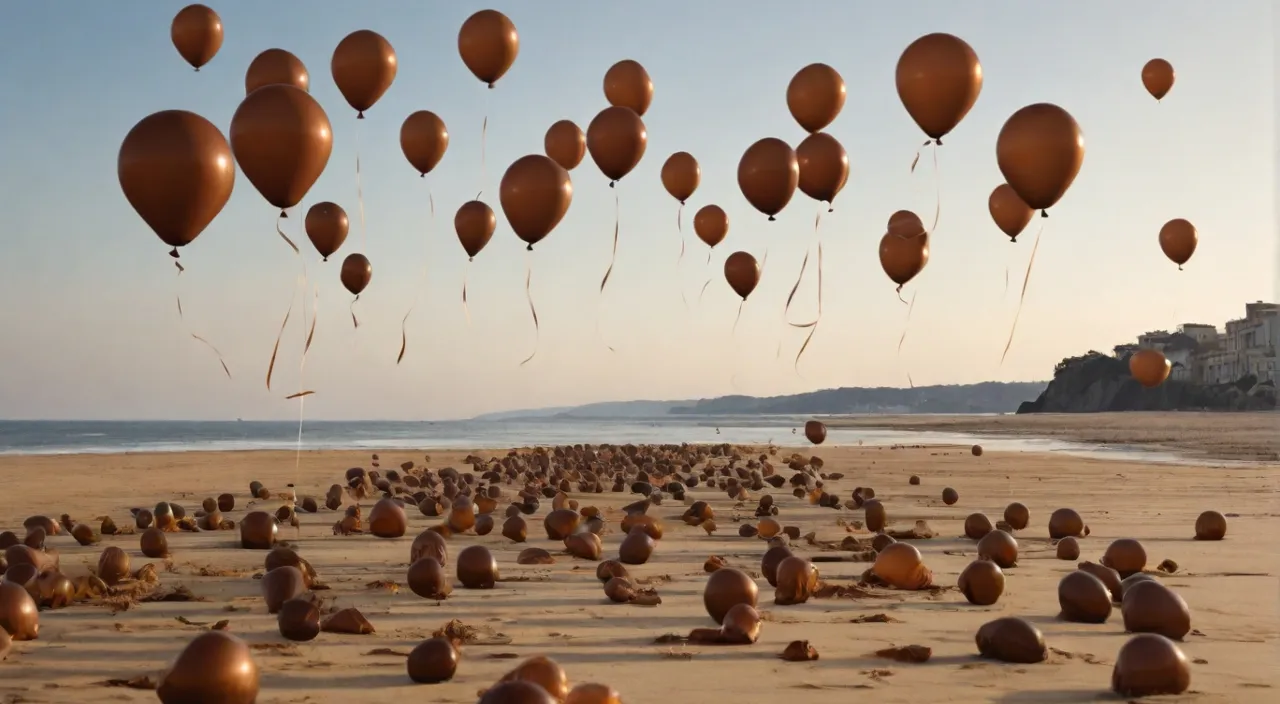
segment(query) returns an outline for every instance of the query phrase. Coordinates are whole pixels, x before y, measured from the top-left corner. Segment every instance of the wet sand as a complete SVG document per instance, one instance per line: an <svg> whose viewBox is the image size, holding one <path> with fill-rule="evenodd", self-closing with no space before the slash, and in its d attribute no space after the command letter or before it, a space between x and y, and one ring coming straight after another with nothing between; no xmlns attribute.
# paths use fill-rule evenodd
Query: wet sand
<svg viewBox="0 0 1280 704"><path fill-rule="evenodd" d="M562 548L540 531L550 500L530 522L530 540L519 546L496 534L452 537L449 556L477 542L493 549L506 580L490 591L456 590L446 602L427 601L384 582L403 582L411 540L418 532L440 521L409 510L410 530L401 540L332 535L339 513L301 514L302 528L280 531L333 587L322 595L363 611L378 631L365 636L323 634L311 643L291 644L280 636L253 579L266 553L238 549L237 532L170 533L171 561L144 559L136 535L107 537L96 547L81 547L65 534L49 538L69 576L85 574L105 545L126 548L136 567L156 561L163 590L185 584L202 602L145 603L115 614L102 605L80 605L41 614L40 640L18 643L0 667L0 702L153 702L154 692L101 685L102 681L158 674L183 644L209 624L227 618L230 630L253 645L264 685L258 702L468 702L524 657L543 653L563 664L573 682L602 681L618 689L628 704L668 704L674 699L704 702L762 702L785 696L808 702L1081 702L1118 700L1107 692L1116 651L1126 640L1118 609L1104 625L1059 622L1055 584L1075 564L1056 560L1045 529L1050 511L1063 505L1078 508L1094 532L1082 542L1082 559L1097 560L1115 537L1139 537L1150 556L1149 570L1166 557L1179 563L1176 574L1157 576L1190 604L1195 632L1181 645L1192 664L1192 693L1172 700L1202 703L1274 702L1280 687L1280 617L1276 595L1280 561L1274 546L1280 524L1275 467L1171 467L1022 453L971 455L967 447L799 449L825 458L825 471L845 474L826 486L846 499L855 486L874 486L896 527L926 519L940 537L916 542L940 585L951 585L976 551L962 536L965 515L980 510L996 521L1010 500L1028 505L1032 524L1019 534L1020 564L1007 571L1006 594L995 607L972 607L954 589L935 594L882 591L879 598L817 599L799 606L776 606L763 578L759 605L766 618L759 643L735 648L654 644L659 636L713 625L702 607L703 563L711 554L758 575L764 541L738 537L734 517L753 522L754 500L737 509L725 493L700 486L687 496L712 502L720 529L714 536L679 522L684 507L671 499L649 511L665 519L666 532L652 560L630 572L660 591L663 604L647 607L609 604L594 576L595 564L560 555L554 565L519 567L514 558L523 547ZM194 512L204 497L230 490L237 498L236 521L248 505L273 510L278 500L249 503L247 486L254 479L276 490L297 479L302 494L319 496L351 466L369 466L366 452L305 452L299 470L287 451L1 458L0 529L17 529L28 515L69 513L84 521L110 514L120 526L132 525L128 509L169 499ZM373 651L405 652L452 618L511 640L508 644L464 646L457 676L445 685L414 685L406 677L404 656ZM1041 629L1053 653L1045 664L1010 665L977 659L973 636L982 623L1007 614L1025 617ZM840 522L862 519L861 511L810 507L783 489L771 491L781 507L780 522L835 542L849 534ZM622 506L638 497L610 492L570 496L605 511L605 557L616 557ZM1197 513L1211 508L1230 515L1225 542L1191 541ZM876 658L874 650L911 643L934 649L929 663L906 664ZM809 639L822 656L816 663L785 663L776 656L794 639ZM824 579L842 583L856 578L868 563L819 563ZM418 452L381 452L383 469L424 458ZM462 466L463 452L434 452L429 467ZM948 508L939 499L945 485L959 490L960 502ZM837 555L801 541L795 551L806 556ZM890 622L856 622L880 613Z"/></svg>

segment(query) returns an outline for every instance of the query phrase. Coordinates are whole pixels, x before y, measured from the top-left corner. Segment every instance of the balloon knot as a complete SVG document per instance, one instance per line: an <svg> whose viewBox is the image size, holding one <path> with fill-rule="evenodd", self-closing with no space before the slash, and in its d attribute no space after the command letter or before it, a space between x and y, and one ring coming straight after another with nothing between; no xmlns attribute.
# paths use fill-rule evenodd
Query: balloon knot
<svg viewBox="0 0 1280 704"><path fill-rule="evenodd" d="M180 258L179 250L175 247L168 253L172 258L176 259Z"/></svg>
<svg viewBox="0 0 1280 704"><path fill-rule="evenodd" d="M474 261L474 257L473 256L469 256L468 259L469 262L473 262ZM531 249L530 250L531 252Z"/></svg>
<svg viewBox="0 0 1280 704"><path fill-rule="evenodd" d="M935 145L938 146L942 146L943 144L940 137L934 140Z"/></svg>
<svg viewBox="0 0 1280 704"><path fill-rule="evenodd" d="M1182 265L1178 265L1178 269L1179 271L1183 271L1183 267Z"/></svg>
<svg viewBox="0 0 1280 704"><path fill-rule="evenodd" d="M768 218L768 221L776 221L776 218L772 215L771 214Z"/></svg>
<svg viewBox="0 0 1280 704"><path fill-rule="evenodd" d="M495 88L495 84L492 82L491 82L487 84L488 89L492 90Z"/></svg>
<svg viewBox="0 0 1280 704"><path fill-rule="evenodd" d="M611 188L615 188L616 180L611 180L609 184L610 189Z"/></svg>
<svg viewBox="0 0 1280 704"><path fill-rule="evenodd" d="M287 219L288 218L288 214L286 210L282 209L280 212L279 217Z"/></svg>
<svg viewBox="0 0 1280 704"><path fill-rule="evenodd" d="M1012 236L1011 235L1010 242L1016 244L1016 235Z"/></svg>
<svg viewBox="0 0 1280 704"><path fill-rule="evenodd" d="M832 213L834 212L834 208L832 204L829 203L828 213Z"/></svg>
<svg viewBox="0 0 1280 704"><path fill-rule="evenodd" d="M1049 215L1046 210L1042 210L1041 215L1042 218L1046 218L1050 216Z"/></svg>
<svg viewBox="0 0 1280 704"><path fill-rule="evenodd" d="M322 262L326 262L328 261L328 257L326 256L325 255L322 259Z"/></svg>
<svg viewBox="0 0 1280 704"><path fill-rule="evenodd" d="M194 67L194 72L199 72L200 70L200 68L198 67Z"/></svg>
<svg viewBox="0 0 1280 704"><path fill-rule="evenodd" d="M358 111L357 118L358 119L364 119L363 111Z"/></svg>
<svg viewBox="0 0 1280 704"><path fill-rule="evenodd" d="M420 174L420 178L425 178L425 172L421 172Z"/></svg>
<svg viewBox="0 0 1280 704"><path fill-rule="evenodd" d="M526 250L531 252L532 251L533 251L532 243L530 243L529 245L528 243Z"/></svg>

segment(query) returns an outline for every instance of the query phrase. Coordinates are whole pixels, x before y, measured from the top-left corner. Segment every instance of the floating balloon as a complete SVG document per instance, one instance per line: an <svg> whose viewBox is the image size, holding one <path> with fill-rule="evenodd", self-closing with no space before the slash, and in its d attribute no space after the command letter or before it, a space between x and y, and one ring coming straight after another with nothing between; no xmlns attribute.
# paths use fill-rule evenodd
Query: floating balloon
<svg viewBox="0 0 1280 704"><path fill-rule="evenodd" d="M498 11L485 9L474 13L463 23L458 36L458 49L463 62L474 75L492 89L494 85L512 66L519 52L519 39L515 26L507 16Z"/></svg>
<svg viewBox="0 0 1280 704"><path fill-rule="evenodd" d="M593 160L604 175L615 183L632 171L644 155L647 144L647 131L639 115L629 108L612 106L603 110L590 122L587 131L587 146Z"/></svg>
<svg viewBox="0 0 1280 704"><path fill-rule="evenodd" d="M979 96L983 83L983 71L975 52L964 40L946 33L934 33L920 37L909 45L900 57L896 69L896 85L899 96L908 113L926 135L941 145L941 138L955 128L971 109Z"/></svg>
<svg viewBox="0 0 1280 704"><path fill-rule="evenodd" d="M1161 229L1159 235L1159 242L1162 250L1167 257L1181 268L1193 255L1198 243L1198 234L1193 224L1186 220L1181 218L1168 221Z"/></svg>
<svg viewBox="0 0 1280 704"><path fill-rule="evenodd" d="M527 155L512 163L505 172L500 185L500 203L505 216L516 235L528 244L528 249L548 235L559 223L566 213L572 201L573 188L569 173L549 157L541 155Z"/></svg>
<svg viewBox="0 0 1280 704"><path fill-rule="evenodd" d="M335 83L350 106L358 111L357 118L363 118L363 112L371 108L384 94L396 77L398 68L397 57L390 43L381 35L370 30L358 30L346 36L335 49L331 61L331 72Z"/></svg>
<svg viewBox="0 0 1280 704"><path fill-rule="evenodd" d="M794 194L799 182L799 166L795 151L785 141L775 138L765 138L756 142L747 149L740 161L738 168L738 181L740 189L752 206L769 217L770 222L787 205Z"/></svg>
<svg viewBox="0 0 1280 704"><path fill-rule="evenodd" d="M745 301L758 284L761 274L760 268L756 260L751 254L739 251L731 254L726 260L724 266L725 278L735 293Z"/></svg>
<svg viewBox="0 0 1280 704"><path fill-rule="evenodd" d="M544 138L544 150L547 155L563 168L567 170L572 170L580 164L586 153L586 137L582 130L573 122L567 119L558 121L549 128Z"/></svg>
<svg viewBox="0 0 1280 704"><path fill-rule="evenodd" d="M223 27L219 16L213 9L201 4L192 4L179 11L172 21L171 30L171 41L184 60L198 70L216 55L223 43Z"/></svg>
<svg viewBox="0 0 1280 704"><path fill-rule="evenodd" d="M1154 388L1163 383L1168 377L1171 371L1171 363L1161 351L1153 349L1142 349L1130 355L1129 362L1130 375L1146 388Z"/></svg>
<svg viewBox="0 0 1280 704"><path fill-rule="evenodd" d="M606 72L604 79L604 92L607 100L611 106L629 108L639 116L643 116L650 106L653 96L654 88L653 83L644 67L636 61L628 59L617 62Z"/></svg>
<svg viewBox="0 0 1280 704"><path fill-rule="evenodd" d="M914 212L906 210L899 210L892 214L888 220L887 229L888 234L904 239L912 239L926 233L925 229L921 220Z"/></svg>
<svg viewBox="0 0 1280 704"><path fill-rule="evenodd" d="M273 84L258 89L244 99L232 117L230 142L236 161L249 180L270 204L282 210L297 205L324 170L332 150L332 134L330 122L322 108L307 92L286 84Z"/></svg>
<svg viewBox="0 0 1280 704"><path fill-rule="evenodd" d="M723 209L716 205L707 205L698 210L694 218L694 230L698 237L711 248L723 241L729 231L729 221L727 215Z"/></svg>
<svg viewBox="0 0 1280 704"><path fill-rule="evenodd" d="M990 195L988 201L989 212L993 220L1001 230L1015 242L1017 237L1026 227L1034 216L1034 210L1028 206L1008 184L999 184Z"/></svg>
<svg viewBox="0 0 1280 704"><path fill-rule="evenodd" d="M423 177L434 169L443 157L449 144L449 134L443 120L433 112L425 110L419 110L408 116L402 124L400 135L400 142L402 151L409 162Z"/></svg>
<svg viewBox="0 0 1280 704"><path fill-rule="evenodd" d="M1142 69L1141 79L1146 90L1158 101L1162 100L1173 87L1175 80L1175 71L1169 62L1160 58L1156 58L1147 62Z"/></svg>
<svg viewBox="0 0 1280 704"><path fill-rule="evenodd" d="M345 288L354 295L359 296L370 282L372 274L371 264L365 255L358 253L352 253L345 258L341 267L340 278Z"/></svg>
<svg viewBox="0 0 1280 704"><path fill-rule="evenodd" d="M681 151L673 154L666 160L661 171L661 180L668 193L682 204L694 193L700 183L701 173L700 166L694 157L688 153Z"/></svg>
<svg viewBox="0 0 1280 704"><path fill-rule="evenodd" d="M906 239L887 232L882 238L879 248L879 256L882 267L886 274L900 289L922 271L928 261L929 253L927 234Z"/></svg>
<svg viewBox="0 0 1280 704"><path fill-rule="evenodd" d="M846 101L847 91L843 79L835 69L825 64L815 63L807 66L798 71L788 85L786 99L791 114L800 126L810 133L816 133L832 123L840 113Z"/></svg>
<svg viewBox="0 0 1280 704"><path fill-rule="evenodd" d="M117 166L120 185L128 202L162 241L174 248L185 246L195 240L227 203L233 190L235 170L229 145L218 128L201 116L186 111L170 110L152 114L135 125L124 138L119 151Z"/></svg>
<svg viewBox="0 0 1280 704"><path fill-rule="evenodd" d="M341 247L347 237L349 230L349 220L345 210L333 202L320 202L315 204L308 210L304 223L306 233L315 248L325 261Z"/></svg>
<svg viewBox="0 0 1280 704"><path fill-rule="evenodd" d="M246 95L263 86L275 84L288 84L305 91L309 91L309 74L304 64L293 54L283 49L273 48L259 53L250 64L246 72L245 81L245 89Z"/></svg>
<svg viewBox="0 0 1280 704"><path fill-rule="evenodd" d="M455 214L454 224L456 233L461 244L470 259L477 255L489 242L496 229L496 216L493 210L486 204L477 200L464 203Z"/></svg>
<svg viewBox="0 0 1280 704"><path fill-rule="evenodd" d="M1027 106L1014 113L1003 126L997 139L997 159L998 165L1008 184L1029 207L1043 211L1057 203L1070 186L1078 173L1084 157L1084 138L1079 126L1071 115L1054 104L1040 103Z"/></svg>
<svg viewBox="0 0 1280 704"><path fill-rule="evenodd" d="M832 136L823 132L815 132L803 140L795 150L799 173L798 186L801 191L814 200L830 204L847 183L849 171L848 155L842 145Z"/></svg>

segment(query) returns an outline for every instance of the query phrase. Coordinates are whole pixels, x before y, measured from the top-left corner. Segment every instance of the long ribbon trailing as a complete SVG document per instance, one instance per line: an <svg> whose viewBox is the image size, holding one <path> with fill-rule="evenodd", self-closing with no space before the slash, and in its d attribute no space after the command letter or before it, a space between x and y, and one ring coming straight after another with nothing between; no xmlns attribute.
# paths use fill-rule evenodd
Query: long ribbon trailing
<svg viewBox="0 0 1280 704"><path fill-rule="evenodd" d="M1038 247L1044 230L1043 222L1037 233L1033 247L1024 276L1024 281L1021 290L1018 306L1008 339L1001 358L1002 365L1011 347L1016 331L1018 323L1023 306Z"/></svg>
<svg viewBox="0 0 1280 704"><path fill-rule="evenodd" d="M818 280L817 313L813 321L805 324L790 323L794 327L802 328L808 327L809 331L797 354L793 366L799 375L798 365L800 360L810 343L817 329L822 316L823 302L823 250L821 240L817 246L817 276Z"/></svg>
<svg viewBox="0 0 1280 704"><path fill-rule="evenodd" d="M487 182L487 161L486 157L487 145L487 128L491 106L491 90L485 92L485 99L484 116L482 124L481 143L480 186L476 199L479 200Z"/></svg>
<svg viewBox="0 0 1280 704"><path fill-rule="evenodd" d="M280 214L277 218L276 225L276 231L279 237L292 249L294 253L300 255L301 253L299 247L294 242L294 241L285 234L281 227L281 221L288 216L282 210Z"/></svg>
<svg viewBox="0 0 1280 704"><path fill-rule="evenodd" d="M700 304L707 289L713 278L713 276L709 275L701 288L699 298L699 302ZM709 248L707 256L706 267L709 268L710 266L712 255L712 250Z"/></svg>
<svg viewBox="0 0 1280 704"><path fill-rule="evenodd" d="M681 201L677 213L677 230L680 240L680 251L677 260L676 272L677 274L677 284L685 310L688 310L688 303L682 283L680 275L680 266L686 251L686 241L683 234L682 223L682 216L685 203Z"/></svg>
<svg viewBox="0 0 1280 704"><path fill-rule="evenodd" d="M742 311L745 304L746 299L744 298L740 303L731 332L731 336L736 335L736 329L741 317Z"/></svg>
<svg viewBox="0 0 1280 704"><path fill-rule="evenodd" d="M424 239L424 259L421 279L414 300L402 319L402 343L396 360L397 366L403 360L407 347L407 321L421 299L422 294L427 284L429 261L429 244L434 228L435 211L433 194L428 186L428 196L430 216L426 235ZM465 282L464 284L464 305L465 303Z"/></svg>
<svg viewBox="0 0 1280 704"><path fill-rule="evenodd" d="M908 333L911 318L914 308L914 304L916 300L917 290L913 294L908 305L908 308L903 330L898 343L896 355L900 356L902 348ZM914 384L910 372L906 372L910 388L914 388ZM901 299L900 293L899 298Z"/></svg>
<svg viewBox="0 0 1280 704"><path fill-rule="evenodd" d="M526 284L525 288L527 300L535 328L535 345L533 350L529 356L519 364L523 366L534 358L537 353L540 340L540 326L536 309L531 293L532 255L531 250L526 259Z"/></svg>
<svg viewBox="0 0 1280 704"><path fill-rule="evenodd" d="M189 336L207 347L213 352L227 377L232 378L230 371L220 351L211 343L205 338L191 331L188 327L187 332ZM179 318L184 328L187 328L182 304L180 288L180 278L185 269L179 262L175 260L174 264L177 270L177 279L175 285L175 296Z"/></svg>
<svg viewBox="0 0 1280 704"><path fill-rule="evenodd" d="M599 290L600 296L600 308L603 309L603 293L614 269L616 262L619 241L620 221L620 214L619 193L615 189L615 224L610 263L602 279ZM603 335L601 331L601 324L602 310L598 310L596 323L597 335L604 341ZM604 345L612 352L617 352L606 340Z"/></svg>
<svg viewBox="0 0 1280 704"><path fill-rule="evenodd" d="M362 176L360 148L360 123L357 123L355 131L356 150L355 159L355 169L357 192L358 207L361 232L361 245L366 255L368 251L365 206L363 199Z"/></svg>
<svg viewBox="0 0 1280 704"><path fill-rule="evenodd" d="M297 293L291 292L290 303L275 340L269 362L265 382L267 390L270 390L275 365L284 331L291 316ZM302 270L302 275L304 282L306 278L306 264L299 248L284 232L281 226L282 220L288 216L283 210L276 219L275 228L277 233L301 260ZM304 325L305 329L305 282L303 287Z"/></svg>
<svg viewBox="0 0 1280 704"><path fill-rule="evenodd" d="M462 302L465 316L468 327L472 324L469 312L468 299L468 285L469 271L473 260L469 257L467 262L464 266L464 276L462 288Z"/></svg>
<svg viewBox="0 0 1280 704"><path fill-rule="evenodd" d="M266 376L266 388L270 390L273 373L278 354L279 346L286 326L291 316L295 300L293 295L291 298L290 303L279 330L277 338L273 347Z"/></svg>
<svg viewBox="0 0 1280 704"><path fill-rule="evenodd" d="M353 323L354 328L358 329L359 325L358 319L354 311L354 305L359 301L359 295L357 294L353 299L350 305L349 309Z"/></svg>
<svg viewBox="0 0 1280 704"><path fill-rule="evenodd" d="M300 358L298 383L300 388L305 388L305 370L308 353L314 338L316 321L318 317L318 286L314 288L313 297L311 322L309 329L305 324L306 316L305 293L309 283L307 279L304 258L303 263L303 289L304 303L303 308L304 332L304 344ZM316 393L312 390L303 390L287 396L286 400L299 399L299 405L298 428L295 449L295 479L293 485L293 496L288 500L291 507L296 500L297 488L300 483L300 462L302 449L303 429L305 414L305 397Z"/></svg>

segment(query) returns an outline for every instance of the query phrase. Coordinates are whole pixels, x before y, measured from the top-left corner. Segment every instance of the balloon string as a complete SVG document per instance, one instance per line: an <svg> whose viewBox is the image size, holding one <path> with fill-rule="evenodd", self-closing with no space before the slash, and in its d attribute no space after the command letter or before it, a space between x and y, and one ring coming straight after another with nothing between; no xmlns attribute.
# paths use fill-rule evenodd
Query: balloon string
<svg viewBox="0 0 1280 704"><path fill-rule="evenodd" d="M360 123L357 123L355 131L356 150L355 159L355 169L358 206L360 222L362 248L365 254L368 254L366 221L365 208L363 200L362 177L360 150Z"/></svg>
<svg viewBox="0 0 1280 704"><path fill-rule="evenodd" d="M534 358L538 350L540 339L540 326L536 309L531 293L532 257L532 251L526 256L526 284L525 288L527 300L535 328L535 345L533 350L529 356L519 364L523 366Z"/></svg>
<svg viewBox="0 0 1280 704"><path fill-rule="evenodd" d="M291 316L297 293L291 292L290 303L277 335L270 358L266 378L266 387L269 392L280 345L284 331ZM302 289L304 313L304 330L306 329L305 318L306 265L299 249L296 245L284 232L281 226L282 220L288 215L282 210L275 223L277 234L292 248L295 254L299 256L302 268L301 280L304 284Z"/></svg>
<svg viewBox="0 0 1280 704"><path fill-rule="evenodd" d="M405 355L407 347L407 321L420 301L427 284L429 269L429 251L430 241L434 228L435 211L433 194L428 186L428 196L430 217L423 241L423 247L424 257L421 278L412 303L402 319L402 343L395 363L400 364Z"/></svg>
<svg viewBox="0 0 1280 704"><path fill-rule="evenodd" d="M464 266L464 276L462 288L462 302L465 316L468 327L472 326L469 312L468 299L468 284L469 272L472 260L469 258L467 262Z"/></svg>
<svg viewBox="0 0 1280 704"><path fill-rule="evenodd" d="M286 216L285 212L281 211L280 215L277 217L276 226L276 231L279 237L283 239L286 244L291 247L294 253L300 255L300 249L294 242L294 241L285 234L281 227L281 222Z"/></svg>
<svg viewBox="0 0 1280 704"><path fill-rule="evenodd" d="M918 289L912 296L910 300L902 334L899 341L896 354L900 357L902 348L908 333L911 317L914 309L914 305ZM915 388L909 369L906 373L910 388Z"/></svg>
<svg viewBox="0 0 1280 704"><path fill-rule="evenodd" d="M291 298L290 303L279 330L270 359L266 376L266 387L269 392L280 344L284 331L291 316L293 307L296 298L291 294Z"/></svg>
<svg viewBox="0 0 1280 704"><path fill-rule="evenodd" d="M358 319L354 311L354 305L359 301L359 295L356 295L353 299L350 305L349 309L353 323L354 328L358 329L359 325Z"/></svg>
<svg viewBox="0 0 1280 704"><path fill-rule="evenodd" d="M932 138L924 142L915 154L910 166L910 173L914 174L916 167L924 149L933 143Z"/></svg>
<svg viewBox="0 0 1280 704"><path fill-rule="evenodd" d="M936 231L940 217L941 201L941 181L938 163L938 149L936 143L932 151L932 156L935 185L935 215L932 226L928 229L932 234Z"/></svg>
<svg viewBox="0 0 1280 704"><path fill-rule="evenodd" d="M817 313L812 322L805 324L792 324L793 327L808 327L809 331L797 354L793 364L796 374L800 375L798 367L799 362L814 336L822 317L823 303L823 250L821 240L817 245L817 281L818 285L817 304Z"/></svg>
<svg viewBox="0 0 1280 704"><path fill-rule="evenodd" d="M620 215L619 194L615 188L615 226L613 236L613 243L611 257L609 265L602 279L600 286L600 292L603 293L606 285L610 278L616 262L616 256L618 247L620 224Z"/></svg>
<svg viewBox="0 0 1280 704"><path fill-rule="evenodd" d="M303 429L305 414L305 397L315 392L310 390L304 390L291 395L287 399L299 399L299 411L298 428L295 449L295 479L293 485L293 497L289 499L288 503L291 507L296 501L297 489L300 483L300 462L302 449ZM314 337L315 327L318 316L318 286L313 289L312 317L309 329L305 334L304 343L299 369L299 387L304 389L305 370L308 353ZM306 317L305 298L305 290L308 284L304 274L304 301L303 314L304 322Z"/></svg>
<svg viewBox="0 0 1280 704"><path fill-rule="evenodd" d="M680 276L680 266L686 251L686 244L682 226L682 215L685 203L681 202L677 212L677 229L680 240L680 251L677 260L676 272L677 274L677 284L685 310L687 311L689 307Z"/></svg>
<svg viewBox="0 0 1280 704"><path fill-rule="evenodd" d="M211 343L205 338L190 330L185 321L180 288L181 275L186 270L179 262L175 261L174 263L177 270L175 285L175 296L179 318L181 323L190 337L203 344L213 352L227 377L232 378L230 371L220 351Z"/></svg>
<svg viewBox="0 0 1280 704"><path fill-rule="evenodd" d="M731 332L731 336L736 336L736 329L741 317L742 312L745 302L746 298L743 298L739 306Z"/></svg>
<svg viewBox="0 0 1280 704"><path fill-rule="evenodd" d="M486 150L487 152L487 128L489 117L491 99L490 95L491 91L485 91L485 101L484 116L482 124L482 129L480 151L481 152L480 185L479 191L476 200L479 200L487 181Z"/></svg>
<svg viewBox="0 0 1280 704"><path fill-rule="evenodd" d="M1043 222L1038 230L1033 247L1024 276L1024 281L1021 289L1018 307L1015 316L1006 345L1002 354L1001 361L1002 365L1011 347L1016 331L1018 323L1023 307L1030 278L1033 268L1038 248L1044 228Z"/></svg>

